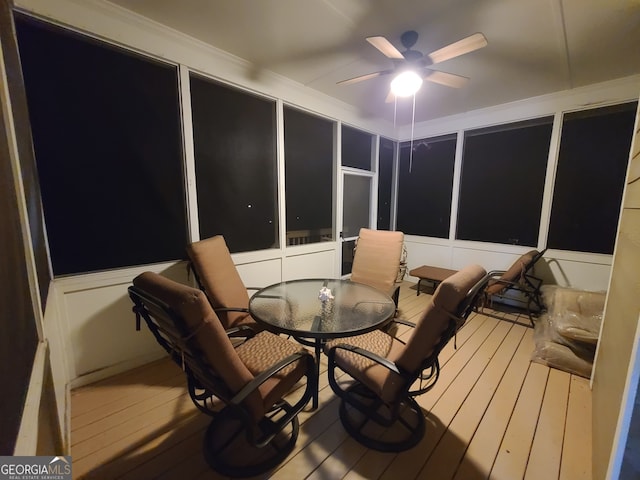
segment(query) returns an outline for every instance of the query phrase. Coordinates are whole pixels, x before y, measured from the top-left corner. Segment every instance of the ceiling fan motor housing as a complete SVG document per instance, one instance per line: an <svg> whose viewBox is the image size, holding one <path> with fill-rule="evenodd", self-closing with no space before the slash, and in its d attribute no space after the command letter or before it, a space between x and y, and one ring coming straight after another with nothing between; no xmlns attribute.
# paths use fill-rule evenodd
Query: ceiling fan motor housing
<svg viewBox="0 0 640 480"><path fill-rule="evenodd" d="M401 42L404 47L408 50L410 50L413 45L417 42L418 37L418 33L416 31L410 30L412 31L407 31L402 34L401 37Z"/></svg>
<svg viewBox="0 0 640 480"><path fill-rule="evenodd" d="M423 54L420 52L411 48L417 41L418 37L418 33L415 31L407 31L401 35L401 44L407 49L403 52L401 52L403 56L405 61L412 63L419 61L423 58Z"/></svg>

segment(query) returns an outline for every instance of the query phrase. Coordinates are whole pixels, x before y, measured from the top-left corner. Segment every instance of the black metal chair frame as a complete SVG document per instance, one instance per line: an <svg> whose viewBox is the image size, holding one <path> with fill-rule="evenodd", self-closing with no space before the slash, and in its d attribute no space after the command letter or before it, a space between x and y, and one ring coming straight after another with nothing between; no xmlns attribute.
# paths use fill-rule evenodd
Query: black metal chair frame
<svg viewBox="0 0 640 480"><path fill-rule="evenodd" d="M406 450L417 444L425 434L425 423L423 411L414 398L427 392L435 386L440 374L439 353L456 334L468 317L476 308L477 302L490 278L487 274L472 287L457 308L455 314L448 313L449 323L439 342L434 346L433 353L423 360L416 371L407 371L387 359L367 350L344 343L333 346L328 353L328 367L329 383L332 389L341 399L339 414L342 424L349 434L366 447L385 452L398 452ZM355 379L355 383L345 389L341 387L336 378L335 369L340 367L335 362L336 352L341 349L351 351L372 361L399 375L402 379L402 385L394 402L386 403L367 387ZM370 421L382 427L387 428L400 423L408 432L406 436L396 441L387 441L382 438L369 435L363 431ZM362 421L356 421L349 413L349 406L362 413ZM414 323L396 319L395 322L416 328ZM411 390L412 385L419 379L418 389ZM407 412L409 419L404 417Z"/></svg>
<svg viewBox="0 0 640 480"><path fill-rule="evenodd" d="M302 351L287 357L256 376L238 392L232 392L214 373L193 341L193 335L182 318L163 302L137 287L131 286L128 290L134 305L133 310L136 315L136 329L140 330L140 318L144 319L148 327L158 342L186 375L189 395L195 406L202 412L213 418L205 434L203 447L206 460L213 469L224 475L235 477L253 476L266 472L282 462L295 446L299 430L298 414L312 398L313 386L317 384L315 362L310 352ZM244 400L262 384L284 368L298 360L305 361L306 389L294 406L283 400L274 405L257 424L248 410L243 404ZM243 432L247 443L253 447L260 449L270 446L274 448L271 456L265 453L263 461L246 466L229 464L225 460L225 449ZM254 331L249 326L239 326L225 331L231 337L248 339L254 336ZM222 430L222 425L235 420L239 425L230 436L222 441L216 439L217 431ZM275 439L290 425L291 430L285 445L276 445ZM225 404L221 409L216 408L213 401L217 398Z"/></svg>

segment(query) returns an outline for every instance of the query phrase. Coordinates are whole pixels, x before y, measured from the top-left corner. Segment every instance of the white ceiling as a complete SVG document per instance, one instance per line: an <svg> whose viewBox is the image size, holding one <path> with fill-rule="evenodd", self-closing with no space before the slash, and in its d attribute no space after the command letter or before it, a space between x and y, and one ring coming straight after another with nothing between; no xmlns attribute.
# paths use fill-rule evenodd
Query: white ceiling
<svg viewBox="0 0 640 480"><path fill-rule="evenodd" d="M392 67L392 62L364 40L367 36L384 35L401 51L400 35L407 30L416 30L420 35L414 48L426 54L476 32L482 32L488 40L488 47L435 65L434 69L469 77L469 83L459 90L426 81L416 98L416 122L628 76L640 73L640 0L179 0L110 0L116 4L247 60L251 65L248 75L259 76L263 70L272 71L355 106L365 115L393 120L394 104L385 102L389 87L390 75L351 85L335 85L340 80ZM397 114L400 122L411 112L411 99L399 100Z"/></svg>

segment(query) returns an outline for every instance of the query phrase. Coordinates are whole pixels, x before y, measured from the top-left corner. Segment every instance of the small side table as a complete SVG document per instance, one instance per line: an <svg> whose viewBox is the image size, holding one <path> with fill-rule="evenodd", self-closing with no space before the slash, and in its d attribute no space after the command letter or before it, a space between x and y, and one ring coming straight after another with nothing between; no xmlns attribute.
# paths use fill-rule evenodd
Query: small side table
<svg viewBox="0 0 640 480"><path fill-rule="evenodd" d="M423 280L431 282L435 291L438 284L457 272L457 270L454 270L443 268L424 265L410 270L409 275L419 278L417 285L417 295L420 295L420 287Z"/></svg>

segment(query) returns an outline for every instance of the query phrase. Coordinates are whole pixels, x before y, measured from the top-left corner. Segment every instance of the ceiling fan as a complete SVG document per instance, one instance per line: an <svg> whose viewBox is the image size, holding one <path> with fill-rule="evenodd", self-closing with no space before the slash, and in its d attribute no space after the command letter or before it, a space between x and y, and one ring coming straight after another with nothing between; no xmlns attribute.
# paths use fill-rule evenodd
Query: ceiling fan
<svg viewBox="0 0 640 480"><path fill-rule="evenodd" d="M465 85L469 79L459 75L433 70L429 67L436 64L479 49L485 47L488 43L483 33L476 33L426 55L417 50L412 49L418 38L418 33L414 31L407 31L401 35L401 42L405 49L402 53L388 40L382 36L375 36L365 38L369 43L394 62L394 68L370 73L338 82L339 85L347 85L390 74L397 74L392 82L390 94L386 101L392 101L395 96L409 96L416 92L420 87L423 79L450 87L459 88ZM394 82L406 73L412 83L407 93L394 89Z"/></svg>

